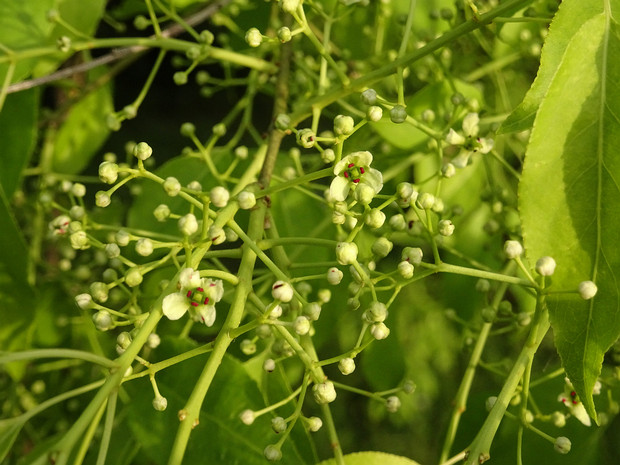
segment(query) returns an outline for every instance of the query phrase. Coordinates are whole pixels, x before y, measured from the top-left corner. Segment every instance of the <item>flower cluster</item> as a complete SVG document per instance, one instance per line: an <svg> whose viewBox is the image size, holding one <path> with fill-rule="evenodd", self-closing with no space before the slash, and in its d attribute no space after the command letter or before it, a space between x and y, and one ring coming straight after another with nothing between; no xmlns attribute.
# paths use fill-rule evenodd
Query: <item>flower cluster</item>
<svg viewBox="0 0 620 465"><path fill-rule="evenodd" d="M215 280L208 278L200 278L199 273L191 268L186 268L181 271L179 279L180 291L169 295L164 298L162 304L162 309L165 316L172 320L179 320L185 313L189 311L191 316L195 321L199 321L210 327L214 324L216 316L215 304L220 301L224 292L222 280Z"/></svg>

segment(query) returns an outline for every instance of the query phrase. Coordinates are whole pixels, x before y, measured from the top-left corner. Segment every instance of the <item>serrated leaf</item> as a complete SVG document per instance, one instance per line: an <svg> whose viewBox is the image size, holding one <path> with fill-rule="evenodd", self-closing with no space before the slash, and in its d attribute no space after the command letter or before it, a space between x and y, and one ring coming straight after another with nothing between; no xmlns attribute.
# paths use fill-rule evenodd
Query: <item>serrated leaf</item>
<svg viewBox="0 0 620 465"><path fill-rule="evenodd" d="M419 465L418 463L410 459L403 457L381 452L360 452L358 453L354 453L344 456L344 463L347 465ZM318 465L337 465L335 458L322 462Z"/></svg>
<svg viewBox="0 0 620 465"><path fill-rule="evenodd" d="M597 419L591 392L601 369L604 354L620 334L620 291L618 284L620 265L620 249L617 245L617 235L620 228L620 160L617 155L620 138L620 28L608 11L590 18L574 35L538 111L526 156L520 188L520 207L526 251L531 264L545 254L554 257L557 263L552 290L576 290L581 281L592 280L598 285L598 293L592 300L584 301L575 293L550 294L547 299L557 348L565 370L590 415Z"/></svg>
<svg viewBox="0 0 620 465"><path fill-rule="evenodd" d="M564 0L560 6L550 26L541 55L541 64L535 80L522 102L508 117L499 128L498 134L524 131L531 128L540 105L559 66L569 42L573 37L575 33L584 23L595 15L601 13L604 5L598 0Z"/></svg>

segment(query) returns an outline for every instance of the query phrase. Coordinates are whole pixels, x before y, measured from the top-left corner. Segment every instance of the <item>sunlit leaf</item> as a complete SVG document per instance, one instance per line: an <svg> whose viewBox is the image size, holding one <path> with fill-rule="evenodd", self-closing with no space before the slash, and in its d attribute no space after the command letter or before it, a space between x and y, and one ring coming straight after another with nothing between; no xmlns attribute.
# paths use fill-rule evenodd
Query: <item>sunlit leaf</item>
<svg viewBox="0 0 620 465"><path fill-rule="evenodd" d="M419 463L407 458L381 452L361 452L345 455L344 460L346 465L419 465ZM337 465L335 458L322 462L318 465Z"/></svg>

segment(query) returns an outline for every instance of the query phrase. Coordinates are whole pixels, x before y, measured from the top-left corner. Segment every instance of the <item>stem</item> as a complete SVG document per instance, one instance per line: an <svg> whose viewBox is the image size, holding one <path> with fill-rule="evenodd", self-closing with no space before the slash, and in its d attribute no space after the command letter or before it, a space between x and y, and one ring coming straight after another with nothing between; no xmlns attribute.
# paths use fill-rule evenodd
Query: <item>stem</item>
<svg viewBox="0 0 620 465"><path fill-rule="evenodd" d="M3 353L0 357L0 365L21 360L26 360L48 358L65 358L78 359L97 364L107 368L113 369L118 367L117 363L104 357L88 352L70 349L39 349L13 353Z"/></svg>

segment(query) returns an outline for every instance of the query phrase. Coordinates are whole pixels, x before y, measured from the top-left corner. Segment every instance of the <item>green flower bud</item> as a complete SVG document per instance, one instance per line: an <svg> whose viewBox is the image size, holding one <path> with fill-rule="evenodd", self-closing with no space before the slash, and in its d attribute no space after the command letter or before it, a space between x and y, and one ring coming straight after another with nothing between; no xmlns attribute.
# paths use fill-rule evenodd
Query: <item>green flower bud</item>
<svg viewBox="0 0 620 465"><path fill-rule="evenodd" d="M331 381L326 381L322 383L314 384L313 389L313 393L315 400L318 404L325 404L333 402L336 399L337 395L334 385Z"/></svg>
<svg viewBox="0 0 620 465"><path fill-rule="evenodd" d="M78 231L71 234L70 237L70 242L72 247L77 250L84 250L90 248L90 242L88 237L85 231Z"/></svg>
<svg viewBox="0 0 620 465"><path fill-rule="evenodd" d="M401 105L395 105L390 111L390 118L393 123L400 124L406 121L407 115L407 113L405 107Z"/></svg>
<svg viewBox="0 0 620 465"><path fill-rule="evenodd" d="M371 326L370 331L371 335L377 340L382 340L388 337L390 333L389 329L385 324L381 322L382 323L376 323Z"/></svg>
<svg viewBox="0 0 620 465"><path fill-rule="evenodd" d="M167 194L172 197L177 196L181 190L181 185L177 178L173 177L167 177L163 183L163 187Z"/></svg>
<svg viewBox="0 0 620 465"><path fill-rule="evenodd" d="M353 133L355 123L352 117L343 115L337 115L334 120L334 133L337 135L343 135L347 136Z"/></svg>
<svg viewBox="0 0 620 465"><path fill-rule="evenodd" d="M122 247L128 245L130 240L130 235L127 231L120 229L122 230L120 230L116 232L114 237L117 244Z"/></svg>
<svg viewBox="0 0 620 465"><path fill-rule="evenodd" d="M263 370L269 373L273 372L275 370L276 364L274 360L270 358L268 359L266 359L263 363Z"/></svg>
<svg viewBox="0 0 620 465"><path fill-rule="evenodd" d="M243 160L247 159L249 152L247 146L241 146L235 147L234 154L239 159Z"/></svg>
<svg viewBox="0 0 620 465"><path fill-rule="evenodd" d="M362 103L371 106L375 105L377 101L377 93L374 89L370 88L362 92L360 96Z"/></svg>
<svg viewBox="0 0 620 465"><path fill-rule="evenodd" d="M597 293L598 289L595 283L591 281L584 281L579 284L578 289L580 295L582 299L587 300L592 299Z"/></svg>
<svg viewBox="0 0 620 465"><path fill-rule="evenodd" d="M225 188L221 186L215 186L210 192L210 196L212 204L219 208L225 207L229 201L230 195L229 191Z"/></svg>
<svg viewBox="0 0 620 465"><path fill-rule="evenodd" d="M280 0L280 7L283 11L288 13L292 13L296 12L300 5L301 1L302 0Z"/></svg>
<svg viewBox="0 0 620 465"><path fill-rule="evenodd" d="M227 130L227 126L223 123L219 123L214 126L213 125L212 131L214 135L218 137L222 137L226 134Z"/></svg>
<svg viewBox="0 0 620 465"><path fill-rule="evenodd" d="M340 371L343 375L348 375L354 372L355 368L356 368L354 359L352 358L344 358L339 361L338 366L338 367Z"/></svg>
<svg viewBox="0 0 620 465"><path fill-rule="evenodd" d="M306 423L309 431L312 432L316 432L320 430L323 424L322 420L318 417L311 417L306 419Z"/></svg>
<svg viewBox="0 0 620 465"><path fill-rule="evenodd" d="M275 433L278 434L283 432L286 431L287 427L287 423L285 419L282 417L279 416L272 418L271 423L272 428Z"/></svg>
<svg viewBox="0 0 620 465"><path fill-rule="evenodd" d="M247 210L253 208L256 204L256 199L255 194L249 191L243 191L238 194L237 199L239 205L241 209Z"/></svg>
<svg viewBox="0 0 620 465"><path fill-rule="evenodd" d="M74 183L71 188L71 193L76 197L83 198L86 193L86 187L81 183Z"/></svg>
<svg viewBox="0 0 620 465"><path fill-rule="evenodd" d="M492 307L484 307L481 312L482 319L487 323L491 323L496 320L497 314L496 310Z"/></svg>
<svg viewBox="0 0 620 465"><path fill-rule="evenodd" d="M93 314L92 319L95 326L98 330L103 331L107 331L113 327L113 322L111 317L108 311L102 310Z"/></svg>
<svg viewBox="0 0 620 465"><path fill-rule="evenodd" d="M256 353L257 347L255 343L251 340L249 339L245 339L241 341L240 346L242 353L248 356L252 355Z"/></svg>
<svg viewBox="0 0 620 465"><path fill-rule="evenodd" d="M292 34L289 28L287 27L282 27L278 29L277 34L278 39L283 43L289 42L292 38Z"/></svg>
<svg viewBox="0 0 620 465"><path fill-rule="evenodd" d="M324 150L321 154L321 159L325 164L332 163L335 159L335 152L331 149L329 148Z"/></svg>
<svg viewBox="0 0 620 465"><path fill-rule="evenodd" d="M433 207L435 203L435 198L432 194L428 193L423 193L419 196L418 201L420 208L427 210L433 208Z"/></svg>
<svg viewBox="0 0 620 465"><path fill-rule="evenodd" d="M146 238L140 238L136 243L135 249L138 254L142 256L148 256L152 254L154 248L153 243L150 239Z"/></svg>
<svg viewBox="0 0 620 465"><path fill-rule="evenodd" d="M179 86L184 85L188 82L188 76L186 72L182 71L178 71L173 74L173 82L177 85Z"/></svg>
<svg viewBox="0 0 620 465"><path fill-rule="evenodd" d="M342 265L349 265L357 261L358 249L357 245L353 242L339 242L336 247L336 257L338 262Z"/></svg>
<svg viewBox="0 0 620 465"><path fill-rule="evenodd" d="M268 445L264 450L264 454L265 458L269 461L277 461L281 459L282 457L282 453L279 447L275 445Z"/></svg>
<svg viewBox="0 0 620 465"><path fill-rule="evenodd" d="M209 227L208 233L208 237L212 241L213 245L218 245L224 243L226 240L226 234L223 228L214 224Z"/></svg>
<svg viewBox="0 0 620 465"><path fill-rule="evenodd" d="M401 403L400 399L396 396L391 396L386 399L386 408L388 412L393 413L397 412L400 408L401 407Z"/></svg>
<svg viewBox="0 0 620 465"><path fill-rule="evenodd" d="M393 243L384 237L380 237L372 244L372 252L378 257L382 258L387 256L391 251L393 247Z"/></svg>
<svg viewBox="0 0 620 465"><path fill-rule="evenodd" d="M400 198L400 200L404 202L409 203L412 195L413 195L414 191L413 187L410 183L406 182L402 182L397 185L397 193Z"/></svg>
<svg viewBox="0 0 620 465"><path fill-rule="evenodd" d="M214 35L211 31L204 29L199 34L201 42L207 45L211 45L214 41L215 39Z"/></svg>
<svg viewBox="0 0 620 465"><path fill-rule="evenodd" d="M523 248L519 241L509 240L504 243L504 252L508 259L514 259L522 255L523 251Z"/></svg>
<svg viewBox="0 0 620 465"><path fill-rule="evenodd" d="M186 137L190 137L194 135L195 133L196 128L194 124L190 122L186 122L181 125L180 132L182 136Z"/></svg>
<svg viewBox="0 0 620 465"><path fill-rule="evenodd" d="M475 289L479 292L484 293L489 292L490 288L490 283L488 280L484 279L479 279L476 283Z"/></svg>
<svg viewBox="0 0 620 465"><path fill-rule="evenodd" d="M456 173L456 167L451 163L446 163L442 168L442 176L445 178L449 178L453 177Z"/></svg>
<svg viewBox="0 0 620 465"><path fill-rule="evenodd" d="M542 276L549 276L553 275L556 265L555 261L552 257L546 256L539 259L536 263L536 271Z"/></svg>
<svg viewBox="0 0 620 465"><path fill-rule="evenodd" d="M375 106L370 106L367 110L366 115L368 120L372 122L377 122L381 120L383 116L383 110L381 107Z"/></svg>
<svg viewBox="0 0 620 465"><path fill-rule="evenodd" d="M390 218L389 223L390 227L397 231L404 231L407 227L407 222L402 214L396 214Z"/></svg>
<svg viewBox="0 0 620 465"><path fill-rule="evenodd" d="M162 411L166 410L167 406L167 400L164 396L159 395L153 399L152 404L154 409L158 411Z"/></svg>
<svg viewBox="0 0 620 465"><path fill-rule="evenodd" d="M282 317L283 310L281 306L280 305L276 305L270 312L268 316L269 316L270 319L278 319L281 315Z"/></svg>
<svg viewBox="0 0 620 465"><path fill-rule="evenodd" d="M75 298L76 304L82 309L88 309L91 307L92 303L92 296L87 293L83 293L78 295Z"/></svg>
<svg viewBox="0 0 620 465"><path fill-rule="evenodd" d="M82 220L86 214L84 209L83 207L78 205L75 205L71 207L70 212L69 212L71 217L77 220Z"/></svg>
<svg viewBox="0 0 620 465"><path fill-rule="evenodd" d="M319 319L320 315L322 309L320 304L316 302L311 302L304 305L303 310L304 315L305 315L312 321L316 321Z"/></svg>
<svg viewBox="0 0 620 465"><path fill-rule="evenodd" d="M144 30L149 27L151 23L145 16L141 15L137 15L134 19L133 23L134 27L138 30Z"/></svg>
<svg viewBox="0 0 620 465"><path fill-rule="evenodd" d="M328 303L331 299L331 291L328 289L320 289L317 294L318 300L323 304Z"/></svg>
<svg viewBox="0 0 620 465"><path fill-rule="evenodd" d="M363 316L366 321L370 323L377 323L385 321L388 315L387 307L382 303L377 301L373 301L365 312Z"/></svg>
<svg viewBox="0 0 620 465"><path fill-rule="evenodd" d="M309 128L305 128L298 131L296 137L297 144L305 148L312 148L315 144L316 140L316 136L314 132Z"/></svg>
<svg viewBox="0 0 620 465"><path fill-rule="evenodd" d="M453 223L449 220L440 220L438 224L438 231L440 235L445 236L447 237L452 235L454 231L455 227Z"/></svg>
<svg viewBox="0 0 620 465"><path fill-rule="evenodd" d="M286 303L291 301L294 295L294 291L292 286L288 283L280 280L274 283L272 287L272 297L277 300Z"/></svg>
<svg viewBox="0 0 620 465"><path fill-rule="evenodd" d="M385 213L380 210L375 208L368 211L364 218L365 222L370 228L375 229L380 228L384 224L386 217Z"/></svg>
<svg viewBox="0 0 620 465"><path fill-rule="evenodd" d="M154 217L160 222L162 222L166 221L169 217L171 213L170 208L165 204L161 204L157 206L153 212Z"/></svg>
<svg viewBox="0 0 620 465"><path fill-rule="evenodd" d="M125 277L125 283L130 287L136 287L141 284L143 280L143 276L141 271L139 267L132 267L126 272Z"/></svg>
<svg viewBox="0 0 620 465"><path fill-rule="evenodd" d="M121 348L125 349L129 347L132 341L131 335L128 332L124 331L117 336L117 343Z"/></svg>
<svg viewBox="0 0 620 465"><path fill-rule="evenodd" d="M414 265L419 265L422 261L423 256L423 252L421 248L405 247L402 252L401 259L408 261Z"/></svg>
<svg viewBox="0 0 620 465"><path fill-rule="evenodd" d="M558 453L563 454L567 454L570 452L571 448L571 441L566 437L557 437L554 444L554 448Z"/></svg>
<svg viewBox="0 0 620 465"><path fill-rule="evenodd" d="M245 40L247 44L251 47L255 48L261 45L262 41L263 41L263 37L261 33L256 27L248 29L245 35Z"/></svg>
<svg viewBox="0 0 620 465"><path fill-rule="evenodd" d="M293 324L293 328L297 335L307 335L310 330L311 325L310 320L307 316L300 316L296 318Z"/></svg>
<svg viewBox="0 0 620 465"><path fill-rule="evenodd" d="M197 232L199 227L198 222L195 215L191 213L189 213L179 218L178 223L178 227L181 233L187 236L190 236Z"/></svg>
<svg viewBox="0 0 620 465"><path fill-rule="evenodd" d="M552 415L552 421L555 427L561 428L565 426L566 424L566 415L558 411L554 411Z"/></svg>
<svg viewBox="0 0 620 465"><path fill-rule="evenodd" d="M151 147L145 142L140 142L134 146L133 151L133 155L140 160L144 161L151 157L153 151Z"/></svg>
<svg viewBox="0 0 620 465"><path fill-rule="evenodd" d="M95 195L95 204L99 207L104 208L110 205L111 201L110 195L107 192L103 191L98 191Z"/></svg>
<svg viewBox="0 0 620 465"><path fill-rule="evenodd" d="M254 421L256 417L255 418L255 413L251 410L247 409L243 411L242 411L240 415L240 418L243 423L247 425L251 425Z"/></svg>
<svg viewBox="0 0 620 465"><path fill-rule="evenodd" d="M405 279L409 279L413 277L414 271L414 265L407 261L401 261L398 265L398 271L401 276Z"/></svg>
<svg viewBox="0 0 620 465"><path fill-rule="evenodd" d="M149 348L153 349L157 348L160 344L161 340L159 335L155 333L152 333L148 336L146 344Z"/></svg>
<svg viewBox="0 0 620 465"><path fill-rule="evenodd" d="M282 131L286 131L289 129L291 121L289 116L286 114L282 114L282 113L277 115L275 122L275 127L280 130Z"/></svg>

